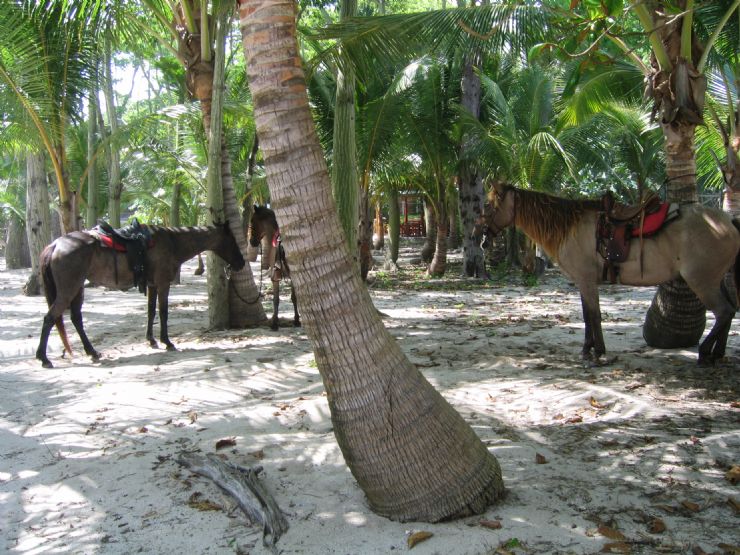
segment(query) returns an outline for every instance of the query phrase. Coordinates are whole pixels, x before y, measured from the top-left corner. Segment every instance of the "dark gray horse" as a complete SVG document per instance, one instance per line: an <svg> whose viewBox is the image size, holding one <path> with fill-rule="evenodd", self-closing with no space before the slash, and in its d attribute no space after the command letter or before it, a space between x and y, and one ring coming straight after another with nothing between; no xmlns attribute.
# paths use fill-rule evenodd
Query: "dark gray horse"
<svg viewBox="0 0 740 555"><path fill-rule="evenodd" d="M84 286L86 278L92 285L102 285L111 289L126 290L132 287L145 285L148 297L147 339L152 346L158 346L153 334L153 323L158 299L160 318L160 339L169 350L176 350L167 333L168 309L168 297L170 285L182 263L205 250L211 250L236 270L241 269L245 263L238 246L226 223L210 227L173 228L141 225L136 229L145 240L142 264L130 267L126 253L116 248L116 240L110 247L107 233L91 231L75 231L58 238L44 249L40 258L40 269L49 309L44 318L40 340L36 355L44 367L53 367L46 354L49 335L53 325L57 326L66 351L71 354L62 316L69 307L72 320L87 354L97 361L100 355L93 347L84 331L81 309L84 298ZM142 272L140 281L135 280L135 271Z"/></svg>

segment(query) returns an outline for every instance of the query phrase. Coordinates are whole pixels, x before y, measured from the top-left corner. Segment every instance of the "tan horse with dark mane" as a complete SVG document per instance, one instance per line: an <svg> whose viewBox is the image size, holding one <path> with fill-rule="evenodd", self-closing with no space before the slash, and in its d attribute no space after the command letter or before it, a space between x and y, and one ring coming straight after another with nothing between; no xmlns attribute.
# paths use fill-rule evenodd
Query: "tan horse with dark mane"
<svg viewBox="0 0 740 555"><path fill-rule="evenodd" d="M723 282L725 274L734 267L736 289L740 292L740 223L722 211L692 204L681 206L679 216L665 225L661 231L648 237L633 238L627 259L619 263L619 276L621 284L637 286L652 286L681 277L716 318L714 325L699 347L699 363L712 363L724 357L729 331L739 300L730 296ZM546 252L575 283L580 291L585 329L585 339L582 352L583 359L594 358L598 360L605 352L601 321L598 286L603 280L604 259L596 249L597 222L604 205L598 200L572 200L520 189L504 184L496 184L490 194L485 214L478 222L475 232L479 237L490 234L494 235L511 225L517 226L530 238L541 245Z"/></svg>

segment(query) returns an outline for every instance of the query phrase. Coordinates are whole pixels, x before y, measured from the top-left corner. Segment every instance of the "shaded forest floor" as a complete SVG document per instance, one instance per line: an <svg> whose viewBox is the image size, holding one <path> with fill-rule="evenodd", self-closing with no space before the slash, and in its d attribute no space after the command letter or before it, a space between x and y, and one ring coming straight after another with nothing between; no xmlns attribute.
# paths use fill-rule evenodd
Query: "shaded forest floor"
<svg viewBox="0 0 740 555"><path fill-rule="evenodd" d="M0 258L0 553L264 553L260 533L214 484L179 467L173 460L181 450L215 451L218 440L231 440L218 452L239 465L264 467L262 480L286 514L291 528L276 546L281 554L383 554L408 550L407 535L418 530L434 534L412 548L415 554L568 553L739 553L740 493L731 469L740 462L740 318L733 320L727 361L713 368L697 367L695 349L662 351L645 347L640 327L654 290L612 286L601 291L605 338L612 362L600 367L584 367L579 358L583 334L578 291L554 268L537 284L528 286L514 273L485 283L457 278L459 253L452 253L449 278L423 281L412 250L404 250L400 274L377 273L369 291L390 332L428 380L455 406L501 463L508 496L481 516L443 524L393 523L370 512L337 447L320 378L305 331L288 326L293 311L286 291L281 306L284 328L208 332L205 278L192 276L193 262L184 265L183 282L171 290L170 334L179 351L152 350L144 341L146 305L144 295L88 288L83 309L92 343L104 354L99 364L90 362L73 335L74 359L63 359L55 332L50 343L50 357L57 367L44 370L33 357L46 304L41 297L27 298L20 291L29 271L6 271Z"/></svg>

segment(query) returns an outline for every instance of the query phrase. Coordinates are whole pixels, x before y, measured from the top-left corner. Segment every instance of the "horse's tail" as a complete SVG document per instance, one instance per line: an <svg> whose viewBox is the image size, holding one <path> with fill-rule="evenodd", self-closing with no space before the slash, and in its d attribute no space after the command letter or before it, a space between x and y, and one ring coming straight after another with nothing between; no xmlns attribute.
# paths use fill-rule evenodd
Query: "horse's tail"
<svg viewBox="0 0 740 555"><path fill-rule="evenodd" d="M48 306L51 307L55 300L57 295L56 284L53 277L50 264L54 247L53 243L45 247L40 256L40 272L43 283L44 291ZM55 324L66 352L70 355L72 354L71 347L69 343L62 315L55 320Z"/></svg>

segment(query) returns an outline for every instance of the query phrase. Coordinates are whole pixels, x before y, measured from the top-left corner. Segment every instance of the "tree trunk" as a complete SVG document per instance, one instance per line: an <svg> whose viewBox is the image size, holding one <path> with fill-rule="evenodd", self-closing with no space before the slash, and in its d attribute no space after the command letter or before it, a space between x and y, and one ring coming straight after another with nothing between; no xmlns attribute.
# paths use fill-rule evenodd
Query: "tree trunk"
<svg viewBox="0 0 740 555"><path fill-rule="evenodd" d="M87 155L88 168L87 179L87 200L86 223L87 228L89 229L95 226L98 215L98 183L97 162L95 158L96 145L97 113L97 102L95 97L98 91L90 91L88 105L89 116L88 120Z"/></svg>
<svg viewBox="0 0 740 555"><path fill-rule="evenodd" d="M223 97L225 82L225 53L226 27L229 15L225 12L216 17L215 52L213 79L212 96L209 104L211 108L209 126L205 128L208 133L208 188L207 205L210 224L222 224L226 222L221 174L222 141ZM213 252L208 251L206 261L209 305L209 325L211 329L228 329L230 320L228 281L225 273L226 263ZM241 228L237 221L237 229Z"/></svg>
<svg viewBox="0 0 740 555"><path fill-rule="evenodd" d="M180 208L182 193L182 185L179 174L175 176L175 181L173 184L171 201L169 218L171 227L178 227L181 225ZM173 280L173 284L181 284L181 267L178 267L175 277Z"/></svg>
<svg viewBox="0 0 740 555"><path fill-rule="evenodd" d="M373 216L371 216L369 192L368 187L363 187L360 192L360 203L358 229L358 237L360 264L360 274L363 281L367 280L367 276L373 265L372 252Z"/></svg>
<svg viewBox="0 0 740 555"><path fill-rule="evenodd" d="M295 3L272 0L240 0L240 17L248 76L273 207L277 214L305 324L326 391L335 436L350 470L367 496L370 508L379 514L401 521L438 521L484 511L488 504L502 497L503 485L499 465L470 427L408 360L384 325L356 271L331 195L331 183L310 111L295 26Z"/></svg>
<svg viewBox="0 0 740 555"><path fill-rule="evenodd" d="M6 240L5 254L6 262L6 269L11 270L27 268L31 268L31 263L30 254L26 231L24 222L15 216L9 219Z"/></svg>
<svg viewBox="0 0 740 555"><path fill-rule="evenodd" d="M446 211L446 200L442 199L437 208L435 217L436 225L436 238L434 256L428 268L428 273L430 276L439 277L443 276L446 270L447 248L448 239L447 235L448 229L448 217Z"/></svg>
<svg viewBox="0 0 740 555"><path fill-rule="evenodd" d="M332 175L333 193L342 225L351 253L360 260L362 256L359 252L358 230L360 205L360 186L358 177L357 164L355 122L355 79L354 72L348 65L338 69L334 117L332 167ZM357 0L340 0L340 21L356 15L357 10ZM358 267L362 267L361 259Z"/></svg>
<svg viewBox="0 0 740 555"><path fill-rule="evenodd" d="M388 224L389 244L385 264L387 270L397 269L397 263L399 254L400 238L400 213L398 191L394 186L389 192L388 209Z"/></svg>
<svg viewBox="0 0 740 555"><path fill-rule="evenodd" d="M426 233L425 240L421 252L421 261L429 265L433 259L436 248L437 234L437 225L435 211L428 201L424 201L423 209L426 226Z"/></svg>
<svg viewBox="0 0 740 555"><path fill-rule="evenodd" d="M49 205L48 185L45 170L44 157L43 153L33 153L28 155L27 162L26 215L26 230L32 271L24 287L24 293L30 296L39 295L41 291L41 281L39 273L39 258L42 251L51 241L51 219Z"/></svg>
<svg viewBox="0 0 740 555"><path fill-rule="evenodd" d="M696 185L696 163L694 139L696 125L702 122L702 117L707 78L697 72L691 60L681 56L681 35L683 18L674 18L669 22L660 19L662 15L654 11L654 22L673 68L659 68L657 62L653 65L656 70L650 80L652 94L660 111L661 123L665 141L667 200L680 203L693 203L698 201ZM681 278L673 282L660 285L647 313L643 328L643 336L648 346L660 348L685 348L697 345L706 327L706 308ZM694 41L694 55L700 55L698 42Z"/></svg>
<svg viewBox="0 0 740 555"><path fill-rule="evenodd" d="M385 243L385 226L382 215L382 205L380 201L378 201L375 206L375 214L373 236L373 250L383 250Z"/></svg>
<svg viewBox="0 0 740 555"><path fill-rule="evenodd" d="M111 65L112 61L110 40L106 44L106 56L104 65L105 77L105 83L104 92L107 116L113 142L110 146L109 167L109 196L108 213L109 223L115 228L121 227L121 198L123 186L121 174L119 146L117 142L118 124L113 85Z"/></svg>
<svg viewBox="0 0 740 555"><path fill-rule="evenodd" d="M460 217L462 224L463 265L462 271L464 276L482 278L487 277L484 253L478 242L473 236L473 227L482 214L485 196L482 180L470 162L462 161L458 177ZM465 57L461 86L462 92L461 105L478 120L480 113L481 87L480 79L474 68L479 57L472 53ZM461 153L464 161L467 148L467 139L463 138L461 146Z"/></svg>
<svg viewBox="0 0 740 555"><path fill-rule="evenodd" d="M458 249L461 245L459 207L459 195L457 189L451 186L448 190L447 212L448 214L448 239L447 241L448 249Z"/></svg>

